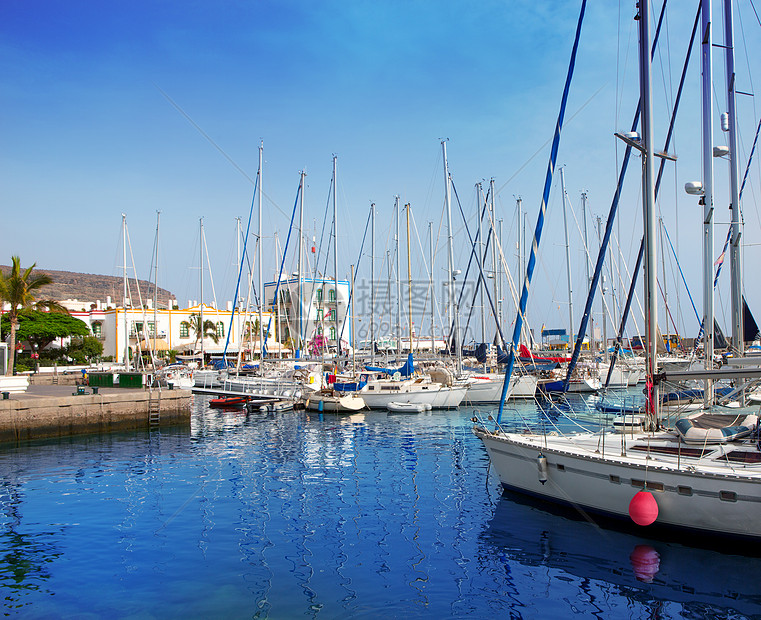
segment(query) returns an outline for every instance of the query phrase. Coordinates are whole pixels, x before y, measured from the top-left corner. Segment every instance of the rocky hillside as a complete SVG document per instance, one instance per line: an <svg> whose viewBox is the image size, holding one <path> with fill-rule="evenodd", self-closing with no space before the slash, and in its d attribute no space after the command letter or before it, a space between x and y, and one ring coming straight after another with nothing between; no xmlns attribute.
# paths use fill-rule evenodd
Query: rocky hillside
<svg viewBox="0 0 761 620"><path fill-rule="evenodd" d="M107 297L111 297L113 301L120 305L123 297L123 281L121 277L43 269L35 269L34 273L46 273L53 279L53 284L42 288L36 298L41 299L51 299L59 301L74 299L93 304L97 299L105 302ZM141 295L144 300L153 298L153 285L142 279L139 283ZM171 292L159 287L158 292L158 307L166 307L168 300L175 297ZM129 286L135 298L137 297L134 280L130 280ZM0 269L6 274L10 271L10 266L0 265Z"/></svg>

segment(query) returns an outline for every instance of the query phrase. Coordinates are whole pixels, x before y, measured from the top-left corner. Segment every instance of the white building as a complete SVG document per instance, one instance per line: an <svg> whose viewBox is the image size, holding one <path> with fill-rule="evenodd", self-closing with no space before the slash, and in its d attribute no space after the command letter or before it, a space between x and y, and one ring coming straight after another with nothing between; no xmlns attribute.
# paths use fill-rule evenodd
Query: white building
<svg viewBox="0 0 761 620"><path fill-rule="evenodd" d="M264 283L265 299L265 306L274 316L284 343L299 346L299 332L306 347L312 346L324 337L329 348L335 348L340 336L342 350L348 350L352 339L352 327L350 318L350 286L348 281L328 278L307 278L290 277L281 280L277 288L277 282ZM275 292L278 288L278 303L275 305Z"/></svg>
<svg viewBox="0 0 761 620"><path fill-rule="evenodd" d="M71 315L85 322L104 347L103 356L112 356L115 362L123 362L125 349L129 347L133 354L139 348L143 353L152 348L157 351L172 350L182 353L198 353L201 349L201 343L191 327L191 314L201 314L201 305L197 304L184 309L152 309L122 308L96 302L87 310L70 310ZM258 315L246 317L236 310L232 323L232 302L228 302L225 311L203 304L203 322L212 321L215 325L218 342L208 337L203 340L203 351L208 354L222 354L227 343L227 353L236 353L242 348L247 359L259 353L259 338L256 329ZM266 348L270 354L277 353L280 349L276 340L276 326L269 313L263 313L263 323L265 328L270 324Z"/></svg>

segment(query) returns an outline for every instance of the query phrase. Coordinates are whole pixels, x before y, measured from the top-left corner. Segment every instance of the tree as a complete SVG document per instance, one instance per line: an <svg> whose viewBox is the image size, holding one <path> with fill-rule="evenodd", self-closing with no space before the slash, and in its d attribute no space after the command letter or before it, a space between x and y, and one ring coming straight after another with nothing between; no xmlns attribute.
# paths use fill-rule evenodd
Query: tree
<svg viewBox="0 0 761 620"><path fill-rule="evenodd" d="M90 330L86 323L67 314L40 311L36 310L25 309L18 312L16 335L16 340L20 342L25 341L41 350L57 338L63 338L71 336L85 336L90 335ZM0 322L0 330L4 335L10 330L11 324L9 317L5 315Z"/></svg>
<svg viewBox="0 0 761 620"><path fill-rule="evenodd" d="M201 318L200 313L191 313L189 317L189 331L193 333L195 338L194 343L194 350L201 338L211 338L215 343L219 343L219 336L217 335L216 326L213 321L207 319L203 321L203 329L201 326Z"/></svg>
<svg viewBox="0 0 761 620"><path fill-rule="evenodd" d="M72 338L68 350L69 355L74 359L76 363L80 363L89 362L101 355L103 351L103 345L96 337L89 335L85 335L81 337Z"/></svg>
<svg viewBox="0 0 761 620"><path fill-rule="evenodd" d="M45 274L32 274L35 264L23 270L20 265L20 258L12 255L12 263L10 273L6 275L0 272L0 301L8 303L10 307L7 316L10 322L10 346L11 354L6 375L12 375L14 366L16 343L16 331L18 327L18 317L21 310L29 308L37 309L46 308L53 310L67 312L61 305L54 301L36 299L35 294L44 286L52 283L52 278Z"/></svg>

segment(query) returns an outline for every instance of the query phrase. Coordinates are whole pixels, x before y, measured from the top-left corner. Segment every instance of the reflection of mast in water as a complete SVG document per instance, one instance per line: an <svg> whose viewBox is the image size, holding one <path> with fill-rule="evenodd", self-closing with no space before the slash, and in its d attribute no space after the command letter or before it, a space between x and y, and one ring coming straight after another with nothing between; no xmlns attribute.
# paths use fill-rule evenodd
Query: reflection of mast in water
<svg viewBox="0 0 761 620"><path fill-rule="evenodd" d="M64 536L63 528L59 525L57 531L35 532L31 534L21 532L25 527L20 510L23 496L20 490L23 483L14 476L14 480L4 476L0 480L0 518L3 522L0 528L0 549L4 550L0 556L0 581L3 587L4 608L8 610L13 609L18 613L22 607L33 604L33 600L26 602L24 596L42 593L54 594L42 586L43 582L51 578L47 567L64 554L58 548Z"/></svg>

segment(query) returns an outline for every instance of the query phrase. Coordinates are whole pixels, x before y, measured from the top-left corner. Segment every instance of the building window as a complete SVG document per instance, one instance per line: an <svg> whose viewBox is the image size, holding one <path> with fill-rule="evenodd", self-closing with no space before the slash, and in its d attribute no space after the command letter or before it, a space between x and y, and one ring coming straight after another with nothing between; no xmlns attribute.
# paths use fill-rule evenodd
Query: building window
<svg viewBox="0 0 761 620"><path fill-rule="evenodd" d="M331 288L330 290L329 288L329 302L335 302L336 300L336 292L335 288Z"/></svg>
<svg viewBox="0 0 761 620"><path fill-rule="evenodd" d="M318 288L316 291L316 298L318 302L321 302L323 297L323 293L322 288Z"/></svg>
<svg viewBox="0 0 761 620"><path fill-rule="evenodd" d="M323 321L323 310L322 308L318 308L316 311L317 315L316 317L316 321L321 322Z"/></svg>
<svg viewBox="0 0 761 620"><path fill-rule="evenodd" d="M335 327L331 327L330 330L330 340L335 341L336 339L336 329Z"/></svg>
<svg viewBox="0 0 761 620"><path fill-rule="evenodd" d="M97 337L101 337L102 333L102 325L100 322L96 322L92 324L92 331L94 336Z"/></svg>
<svg viewBox="0 0 761 620"><path fill-rule="evenodd" d="M317 334L321 336L323 334L323 330L322 326L318 326L317 329Z"/></svg>
<svg viewBox="0 0 761 620"><path fill-rule="evenodd" d="M334 322L336 322L336 310L335 308L331 308L329 312L329 321Z"/></svg>
<svg viewBox="0 0 761 620"><path fill-rule="evenodd" d="M150 322L149 321L148 326L149 335L155 337L155 324L154 322Z"/></svg>
<svg viewBox="0 0 761 620"><path fill-rule="evenodd" d="M189 338L189 332L190 326L188 322L184 321L183 320L180 324L180 338Z"/></svg>
<svg viewBox="0 0 761 620"><path fill-rule="evenodd" d="M224 337L224 325L221 321L216 323L216 335L221 338Z"/></svg>
<svg viewBox="0 0 761 620"><path fill-rule="evenodd" d="M133 334L142 335L144 326L143 322L137 322L133 323Z"/></svg>

